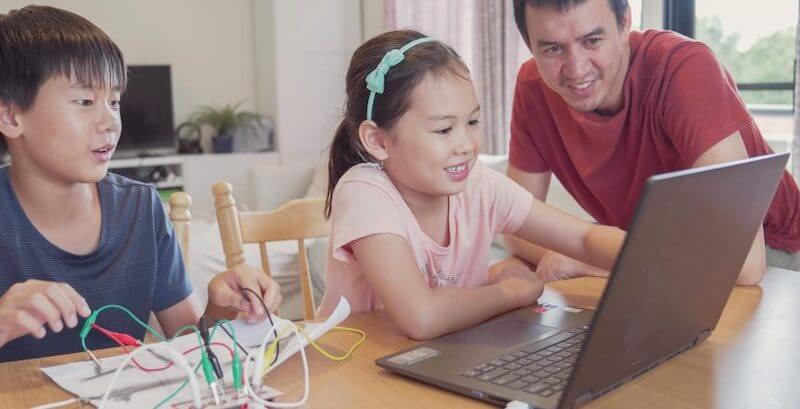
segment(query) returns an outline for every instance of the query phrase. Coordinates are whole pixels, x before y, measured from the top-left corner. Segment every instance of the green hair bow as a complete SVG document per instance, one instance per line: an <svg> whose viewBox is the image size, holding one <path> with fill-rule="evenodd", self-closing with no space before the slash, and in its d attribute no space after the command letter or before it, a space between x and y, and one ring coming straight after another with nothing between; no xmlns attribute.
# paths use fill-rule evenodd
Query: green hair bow
<svg viewBox="0 0 800 409"><path fill-rule="evenodd" d="M371 120L375 95L384 93L385 87L385 77L390 68L398 64L404 60L405 54L410 49L417 45L435 40L429 37L424 37L410 42L401 48L388 51L381 60L377 67L370 72L366 78L367 88L370 92L367 108L366 119Z"/></svg>

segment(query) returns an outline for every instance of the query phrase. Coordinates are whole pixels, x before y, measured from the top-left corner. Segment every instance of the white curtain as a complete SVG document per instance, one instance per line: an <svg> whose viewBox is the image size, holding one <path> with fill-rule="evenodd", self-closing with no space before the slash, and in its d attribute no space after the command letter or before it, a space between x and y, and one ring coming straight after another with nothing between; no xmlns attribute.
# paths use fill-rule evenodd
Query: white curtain
<svg viewBox="0 0 800 409"><path fill-rule="evenodd" d="M481 106L483 129L485 133L484 152L494 154L507 154L508 146L512 99L517 72L520 66L530 55L515 26L512 1L484 0L386 0L385 15L387 29L414 29L451 45L461 56L470 69Z"/></svg>
<svg viewBox="0 0 800 409"><path fill-rule="evenodd" d="M796 32L795 84L794 97L794 135L792 143L792 172L796 181L800 182L800 110L797 109L797 104L800 103L800 21L798 21Z"/></svg>

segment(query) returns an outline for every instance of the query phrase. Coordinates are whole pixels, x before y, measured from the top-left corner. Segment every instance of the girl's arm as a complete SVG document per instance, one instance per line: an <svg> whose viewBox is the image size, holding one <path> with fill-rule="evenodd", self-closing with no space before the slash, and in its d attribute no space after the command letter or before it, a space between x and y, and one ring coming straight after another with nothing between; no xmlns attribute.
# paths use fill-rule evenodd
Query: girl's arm
<svg viewBox="0 0 800 409"><path fill-rule="evenodd" d="M607 271L612 269L625 238L626 233L622 230L615 227L593 224L564 212L534 199L533 203L527 217L515 235L523 239Z"/></svg>
<svg viewBox="0 0 800 409"><path fill-rule="evenodd" d="M532 304L537 300L543 289L543 282L527 268L514 267L506 269L494 282L482 287L472 288L447 287L443 288L430 288L420 272L410 247L405 238L391 233L373 234L354 241L350 245L354 256L368 280L382 302L388 314L406 335L414 339L429 339L474 325L509 310Z"/></svg>

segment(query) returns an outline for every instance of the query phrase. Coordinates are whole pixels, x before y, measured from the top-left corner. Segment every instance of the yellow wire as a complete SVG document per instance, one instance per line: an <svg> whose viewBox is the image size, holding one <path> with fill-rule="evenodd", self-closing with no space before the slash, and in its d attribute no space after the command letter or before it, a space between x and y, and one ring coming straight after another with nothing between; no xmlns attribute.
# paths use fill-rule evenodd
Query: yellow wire
<svg viewBox="0 0 800 409"><path fill-rule="evenodd" d="M350 358L357 348L358 348L366 341L366 333L363 331L358 329L347 327L337 327L332 328L332 332L335 330L359 334L361 337L344 355L336 356L320 347L315 341L310 339L306 332L302 328L298 327L299 332L304 335L311 345L321 354L327 358L334 361L342 361ZM272 341L269 347L265 350L264 357L265 357L264 372L268 368L273 359L277 343L289 329L287 328L279 334L277 339Z"/></svg>

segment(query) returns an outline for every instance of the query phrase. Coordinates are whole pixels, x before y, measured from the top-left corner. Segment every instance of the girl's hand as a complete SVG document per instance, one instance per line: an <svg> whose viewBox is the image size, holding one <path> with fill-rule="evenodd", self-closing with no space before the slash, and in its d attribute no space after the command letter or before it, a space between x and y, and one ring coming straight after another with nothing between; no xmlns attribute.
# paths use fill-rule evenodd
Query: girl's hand
<svg viewBox="0 0 800 409"><path fill-rule="evenodd" d="M505 288L508 293L515 300L518 307L522 307L535 304L542 293L544 288L544 283L537 274L525 266L517 264L510 264L502 267L502 270L491 278L491 284L497 284Z"/></svg>
<svg viewBox="0 0 800 409"><path fill-rule="evenodd" d="M551 251L547 251L542 257L539 262L536 272L540 278L546 282L568 279L587 276L602 277L608 277L608 272L573 259L558 253Z"/></svg>

